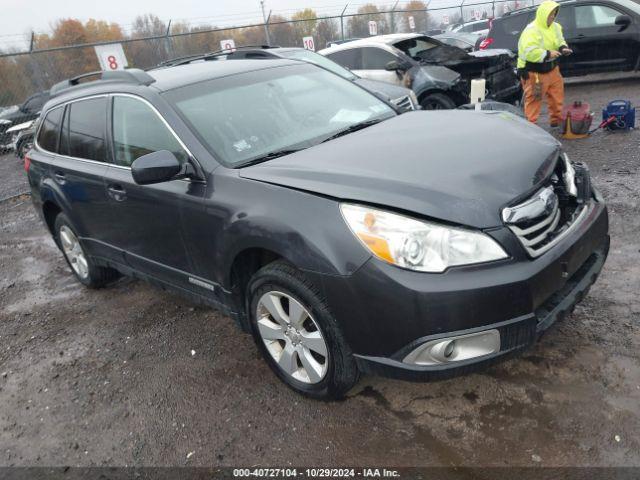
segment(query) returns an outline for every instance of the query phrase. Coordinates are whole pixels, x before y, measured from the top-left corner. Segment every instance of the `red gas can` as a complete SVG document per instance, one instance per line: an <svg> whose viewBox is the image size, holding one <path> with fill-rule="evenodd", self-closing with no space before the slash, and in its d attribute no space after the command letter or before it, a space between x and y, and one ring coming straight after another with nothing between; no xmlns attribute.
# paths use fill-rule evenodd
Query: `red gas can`
<svg viewBox="0 0 640 480"><path fill-rule="evenodd" d="M562 117L562 133L566 138L587 136L590 129L593 116L588 102L576 101L574 103L563 108Z"/></svg>

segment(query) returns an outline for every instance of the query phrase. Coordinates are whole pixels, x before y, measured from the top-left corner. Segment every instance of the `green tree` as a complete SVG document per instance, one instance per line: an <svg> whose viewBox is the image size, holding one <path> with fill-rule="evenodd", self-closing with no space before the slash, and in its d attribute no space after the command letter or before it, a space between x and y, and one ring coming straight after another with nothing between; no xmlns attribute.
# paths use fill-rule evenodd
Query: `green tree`
<svg viewBox="0 0 640 480"><path fill-rule="evenodd" d="M377 6L373 4L365 4L358 9L356 15L350 17L348 21L349 35L352 37L365 37L369 36L369 21L377 21L377 26L378 34L382 34L386 31L387 23L384 15L380 14Z"/></svg>
<svg viewBox="0 0 640 480"><path fill-rule="evenodd" d="M428 30L429 22L429 16L427 12L427 6L423 1L417 0L412 0L405 5L404 9L403 18L406 31L411 31L409 23L409 17L413 17L415 25L415 32L424 32Z"/></svg>
<svg viewBox="0 0 640 480"><path fill-rule="evenodd" d="M302 38L306 36L314 36L317 26L317 15L315 11L309 8L297 12L292 16L291 20L296 21L292 25L299 44L302 45Z"/></svg>

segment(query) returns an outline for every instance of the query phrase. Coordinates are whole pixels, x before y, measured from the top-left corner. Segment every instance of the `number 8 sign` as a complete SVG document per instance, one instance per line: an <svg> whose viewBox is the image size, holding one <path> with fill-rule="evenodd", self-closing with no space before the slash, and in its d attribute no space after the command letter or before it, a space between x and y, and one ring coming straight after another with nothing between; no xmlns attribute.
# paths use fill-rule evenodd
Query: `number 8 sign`
<svg viewBox="0 0 640 480"><path fill-rule="evenodd" d="M102 70L108 71L111 70L124 70L128 65L127 60L123 50L122 45L118 43L119 44L102 45L94 47L97 56Z"/></svg>

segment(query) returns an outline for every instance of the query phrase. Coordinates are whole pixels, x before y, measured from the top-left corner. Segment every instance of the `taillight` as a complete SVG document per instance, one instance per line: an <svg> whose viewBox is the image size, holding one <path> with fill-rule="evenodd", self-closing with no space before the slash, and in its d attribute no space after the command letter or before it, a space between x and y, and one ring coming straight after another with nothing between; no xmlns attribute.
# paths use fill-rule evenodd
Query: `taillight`
<svg viewBox="0 0 640 480"><path fill-rule="evenodd" d="M479 48L480 50L484 50L488 48L493 42L494 44L494 39L489 37L488 37L481 41Z"/></svg>
<svg viewBox="0 0 640 480"><path fill-rule="evenodd" d="M30 156L25 155L24 160L24 169L28 174L30 168L31 160L29 157Z"/></svg>

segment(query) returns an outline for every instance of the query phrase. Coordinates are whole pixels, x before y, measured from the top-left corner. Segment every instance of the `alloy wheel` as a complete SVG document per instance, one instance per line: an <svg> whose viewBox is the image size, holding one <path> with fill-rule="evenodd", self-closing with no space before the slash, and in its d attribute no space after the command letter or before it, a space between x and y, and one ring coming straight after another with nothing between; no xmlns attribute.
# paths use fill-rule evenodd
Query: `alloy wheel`
<svg viewBox="0 0 640 480"><path fill-rule="evenodd" d="M327 373L329 361L327 345L320 329L308 310L298 301L290 295L276 291L270 291L261 296L257 304L256 318L259 333L269 353L283 372L301 382L309 384L315 384L321 381Z"/></svg>
<svg viewBox="0 0 640 480"><path fill-rule="evenodd" d="M78 239L71 229L65 225L60 228L59 235L63 252L75 273L83 280L87 278L89 273L88 263Z"/></svg>

